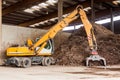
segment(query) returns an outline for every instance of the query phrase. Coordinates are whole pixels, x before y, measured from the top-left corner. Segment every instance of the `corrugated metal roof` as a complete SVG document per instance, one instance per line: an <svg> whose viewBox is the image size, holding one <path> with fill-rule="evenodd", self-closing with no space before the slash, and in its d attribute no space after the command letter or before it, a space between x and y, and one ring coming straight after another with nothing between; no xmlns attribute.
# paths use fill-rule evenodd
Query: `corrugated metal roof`
<svg viewBox="0 0 120 80"><path fill-rule="evenodd" d="M10 12L9 14L3 15L3 23L13 24L18 25L22 23L28 22L39 18L43 18L48 16L48 19L46 20L42 20L42 21L31 24L33 26L38 28L41 27L39 28L46 26L55 24L58 18L56 17L50 18L49 20L49 15L55 13L57 13L57 6L58 0L43 0L42 4L41 2L36 2L25 6L23 7L22 5L21 9L17 10L13 11L15 12ZM99 1L99 3L97 2L94 3L94 7L96 12L100 12L100 11L108 9L108 7L115 8L116 8L120 7L119 4L120 4L119 0L115 0L114 2L110 2L113 0L108 0L108 2L104 2L104 0L102 0L102 2ZM64 11L69 8L74 7L72 6L77 6L79 4L84 4L86 6L87 4L86 3L90 4L90 2L89 0L63 0L63 7ZM3 11L8 8L17 4L21 2L21 3L25 1L26 0L3 0L3 2L2 7ZM90 5L84 9L86 10L88 14L90 14L91 9ZM116 13L117 15L120 13Z"/></svg>

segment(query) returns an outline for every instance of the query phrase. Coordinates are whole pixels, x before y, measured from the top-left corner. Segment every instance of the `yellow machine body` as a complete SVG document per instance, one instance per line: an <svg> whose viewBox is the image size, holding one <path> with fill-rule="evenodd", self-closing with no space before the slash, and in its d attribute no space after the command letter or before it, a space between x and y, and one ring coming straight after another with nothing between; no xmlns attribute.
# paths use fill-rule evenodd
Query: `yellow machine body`
<svg viewBox="0 0 120 80"><path fill-rule="evenodd" d="M10 56L8 57L13 56L11 57L20 56L18 57L22 56L20 57L29 56L35 56L35 54L34 50L31 50L27 47L11 47L7 49L7 56ZM52 54L50 53L43 53L45 54L41 53L36 56L48 56Z"/></svg>
<svg viewBox="0 0 120 80"><path fill-rule="evenodd" d="M29 50L28 47L11 47L7 49L7 56L33 56L34 55L34 51Z"/></svg>

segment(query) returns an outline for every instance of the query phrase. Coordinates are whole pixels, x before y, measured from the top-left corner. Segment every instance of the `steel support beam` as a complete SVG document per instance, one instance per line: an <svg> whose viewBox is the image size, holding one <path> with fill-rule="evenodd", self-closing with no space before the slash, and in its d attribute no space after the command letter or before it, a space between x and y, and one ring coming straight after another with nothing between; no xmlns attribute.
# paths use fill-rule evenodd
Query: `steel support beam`
<svg viewBox="0 0 120 80"><path fill-rule="evenodd" d="M95 18L94 5L94 0L91 0L91 9L92 7L91 14L91 23L94 23L95 22Z"/></svg>
<svg viewBox="0 0 120 80"><path fill-rule="evenodd" d="M95 0L95 2L111 2L115 0L113 0Z"/></svg>
<svg viewBox="0 0 120 80"><path fill-rule="evenodd" d="M2 65L2 0L0 0L0 65Z"/></svg>
<svg viewBox="0 0 120 80"><path fill-rule="evenodd" d="M111 13L111 31L114 32L114 24L113 17L114 17L113 13L113 9L112 8L110 9Z"/></svg>
<svg viewBox="0 0 120 80"><path fill-rule="evenodd" d="M58 0L58 22L62 20L63 10L63 0Z"/></svg>

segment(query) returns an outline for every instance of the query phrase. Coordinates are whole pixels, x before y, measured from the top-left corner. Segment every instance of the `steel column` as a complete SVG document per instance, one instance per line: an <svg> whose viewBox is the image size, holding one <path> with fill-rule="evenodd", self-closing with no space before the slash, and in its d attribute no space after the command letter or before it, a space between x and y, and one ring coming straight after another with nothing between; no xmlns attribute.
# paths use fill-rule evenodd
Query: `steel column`
<svg viewBox="0 0 120 80"><path fill-rule="evenodd" d="M113 9L111 7L110 11L111 9L111 31L114 32L114 24L113 17L114 17L113 13Z"/></svg>
<svg viewBox="0 0 120 80"><path fill-rule="evenodd" d="M0 65L2 65L2 0L0 0Z"/></svg>
<svg viewBox="0 0 120 80"><path fill-rule="evenodd" d="M91 0L91 9L92 7L91 12L91 22L94 23L95 22L95 18L94 5L94 0Z"/></svg>
<svg viewBox="0 0 120 80"><path fill-rule="evenodd" d="M63 10L63 0L58 0L58 21L61 21L62 20Z"/></svg>

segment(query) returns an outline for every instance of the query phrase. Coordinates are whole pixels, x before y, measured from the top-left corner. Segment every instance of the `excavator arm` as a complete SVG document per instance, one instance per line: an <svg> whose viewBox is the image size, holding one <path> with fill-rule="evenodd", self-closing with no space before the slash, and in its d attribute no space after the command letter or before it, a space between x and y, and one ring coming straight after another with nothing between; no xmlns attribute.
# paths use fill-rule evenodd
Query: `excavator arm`
<svg viewBox="0 0 120 80"><path fill-rule="evenodd" d="M93 49L97 50L97 44L96 39L94 34L94 30L91 23L89 21L85 12L82 8L78 7L79 9L78 8L79 11L78 12L79 14L85 29L87 36L90 49L93 50Z"/></svg>
<svg viewBox="0 0 120 80"><path fill-rule="evenodd" d="M78 18L78 15L80 15L80 17L84 26L86 33L87 33L88 41L90 48L91 49L97 49L97 45L95 36L93 30L92 26L87 17L85 12L82 8L81 6L78 6L74 11L65 18L55 25L42 37L29 49L33 49L32 50L34 49L38 46L42 44L45 44L47 40L54 38L54 37L59 31L65 27L71 22Z"/></svg>
<svg viewBox="0 0 120 80"><path fill-rule="evenodd" d="M81 6L79 6L81 5L77 6L77 8L70 14L62 20L55 25L41 38L31 47L29 48L32 50L34 50L37 46L42 45L36 52L36 55L40 53L39 52L43 49L41 48L45 48L43 47L47 44L46 40L47 41L50 39L54 38L55 35L61 30L65 27L71 22L78 18L78 14L80 16L80 20L81 19L85 29L87 35L89 46L91 50L91 56L87 58L86 59L86 63L87 67L90 60L94 61L98 61L102 60L104 63L105 66L106 64L106 60L102 57L98 55L97 48L97 44L96 39L94 33L94 31L92 25L89 21L85 12Z"/></svg>
<svg viewBox="0 0 120 80"><path fill-rule="evenodd" d="M54 38L55 35L61 30L65 27L71 22L78 18L77 13L78 15L78 10L76 9L65 18L52 27L48 32L35 43L30 49L32 50L36 48L38 46L45 43L47 40Z"/></svg>

